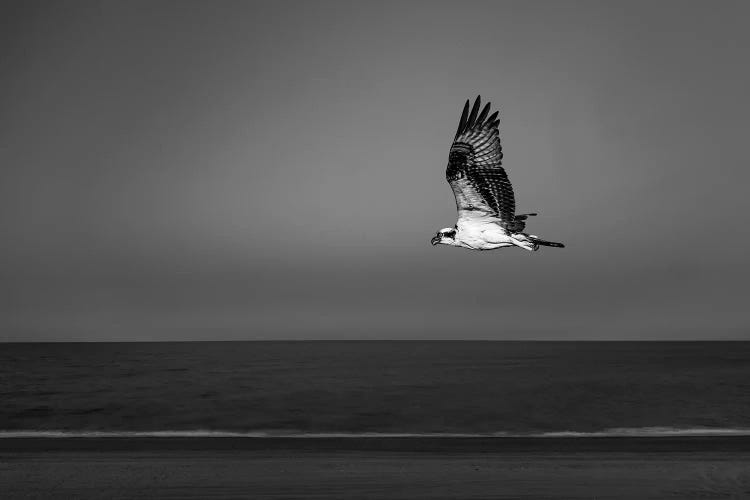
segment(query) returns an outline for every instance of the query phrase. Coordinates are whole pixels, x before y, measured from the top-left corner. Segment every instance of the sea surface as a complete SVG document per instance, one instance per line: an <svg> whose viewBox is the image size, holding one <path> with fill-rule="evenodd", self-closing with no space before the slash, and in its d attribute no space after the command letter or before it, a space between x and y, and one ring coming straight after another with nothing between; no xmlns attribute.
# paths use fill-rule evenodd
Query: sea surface
<svg viewBox="0 0 750 500"><path fill-rule="evenodd" d="M476 435L545 436L712 434L750 434L750 342L554 342L318 341L306 342L89 343L0 344L0 436L137 435L180 436L202 435L293 436L472 436Z"/></svg>

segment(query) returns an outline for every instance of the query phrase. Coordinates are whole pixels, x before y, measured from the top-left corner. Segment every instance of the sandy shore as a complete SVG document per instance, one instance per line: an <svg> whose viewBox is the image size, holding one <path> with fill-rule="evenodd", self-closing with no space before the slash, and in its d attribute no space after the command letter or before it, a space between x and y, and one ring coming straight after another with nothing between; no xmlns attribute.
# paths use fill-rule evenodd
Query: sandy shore
<svg viewBox="0 0 750 500"><path fill-rule="evenodd" d="M4 498L238 498L281 499L304 498L335 499L456 498L750 498L750 440L743 438L567 439L542 440L494 439L284 439L176 438L109 439L88 438L84 439L0 439L0 481Z"/></svg>

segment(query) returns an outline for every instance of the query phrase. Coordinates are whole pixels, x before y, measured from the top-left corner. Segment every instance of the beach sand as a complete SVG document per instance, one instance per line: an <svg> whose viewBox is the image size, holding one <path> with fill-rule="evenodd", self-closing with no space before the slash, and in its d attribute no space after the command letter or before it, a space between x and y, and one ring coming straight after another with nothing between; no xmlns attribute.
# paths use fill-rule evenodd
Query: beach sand
<svg viewBox="0 0 750 500"><path fill-rule="evenodd" d="M0 482L4 498L234 498L282 499L303 498L333 499L436 499L567 498L750 498L750 444L747 438L561 439L291 439L179 438L87 438L79 439L0 439Z"/></svg>

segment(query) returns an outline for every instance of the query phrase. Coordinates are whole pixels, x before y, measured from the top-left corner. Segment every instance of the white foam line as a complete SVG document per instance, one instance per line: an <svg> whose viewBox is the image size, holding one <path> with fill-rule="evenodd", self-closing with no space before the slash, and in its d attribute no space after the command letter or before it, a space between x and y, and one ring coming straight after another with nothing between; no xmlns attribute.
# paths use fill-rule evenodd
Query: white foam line
<svg viewBox="0 0 750 500"><path fill-rule="evenodd" d="M5 438L136 438L140 437L177 438L223 437L264 439L269 438L319 439L332 438L502 438L576 438L599 437L649 437L750 436L750 429L692 428L645 427L647 428L616 428L593 432L561 431L537 433L509 433L505 432L485 433L379 433L375 432L355 433L338 432L326 433L307 433L275 431L253 431L247 432L200 430L124 431L74 431L52 430L38 431L34 430L0 431L0 439Z"/></svg>
<svg viewBox="0 0 750 500"><path fill-rule="evenodd" d="M193 437L231 437L254 438L296 438L303 439L308 438L312 439L317 438L407 438L426 437L445 438L468 437L489 437L498 436L498 434L452 433L299 433L278 431L274 432L259 432L207 431L202 430L184 431L125 431L119 432L109 431L0 431L0 438L21 438L42 437L57 438L80 437L85 438L120 437L124 438L135 437L176 437L180 438Z"/></svg>
<svg viewBox="0 0 750 500"><path fill-rule="evenodd" d="M587 432L565 431L536 434L533 436L554 438L557 437L658 437L681 436L750 436L750 429L696 428L684 428L649 427L647 428L620 428L608 429L603 431Z"/></svg>

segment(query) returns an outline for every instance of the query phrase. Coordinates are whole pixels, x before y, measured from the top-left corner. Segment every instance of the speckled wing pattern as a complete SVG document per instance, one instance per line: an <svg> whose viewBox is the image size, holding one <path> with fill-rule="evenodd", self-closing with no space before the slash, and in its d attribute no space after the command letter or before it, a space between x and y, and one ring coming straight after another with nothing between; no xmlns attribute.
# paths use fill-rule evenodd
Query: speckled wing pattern
<svg viewBox="0 0 750 500"><path fill-rule="evenodd" d="M499 224L509 231L516 232L522 231L525 225L523 219L515 217L515 202L512 186L502 165L503 156L498 127L499 123L497 111L488 116L492 104L487 103L480 113L481 96L478 96L470 110L470 100L466 101L457 131L450 151L446 177L454 192L460 220L487 217L497 218Z"/></svg>

